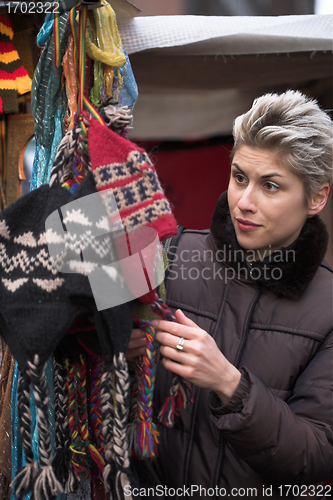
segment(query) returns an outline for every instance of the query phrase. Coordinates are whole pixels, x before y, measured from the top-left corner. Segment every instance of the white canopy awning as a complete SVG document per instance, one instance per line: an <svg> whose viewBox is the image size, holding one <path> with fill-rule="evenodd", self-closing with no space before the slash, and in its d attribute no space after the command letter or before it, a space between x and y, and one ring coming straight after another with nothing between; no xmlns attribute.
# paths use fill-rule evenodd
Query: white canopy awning
<svg viewBox="0 0 333 500"><path fill-rule="evenodd" d="M280 91L286 88L303 88L315 87L314 96L332 85L333 15L303 15L270 17L164 16L140 17L119 19L118 26L124 48L128 52L139 89L139 98L134 113L134 130L130 136L151 139L168 139L195 138L230 133L234 118L249 108L254 97L269 91Z"/></svg>
<svg viewBox="0 0 333 500"><path fill-rule="evenodd" d="M118 26L124 48L130 54L149 50L159 54L188 55L212 55L261 54L287 52L312 51L332 51L333 15L296 15L294 16L259 17L209 16L164 16L127 18L119 21Z"/></svg>

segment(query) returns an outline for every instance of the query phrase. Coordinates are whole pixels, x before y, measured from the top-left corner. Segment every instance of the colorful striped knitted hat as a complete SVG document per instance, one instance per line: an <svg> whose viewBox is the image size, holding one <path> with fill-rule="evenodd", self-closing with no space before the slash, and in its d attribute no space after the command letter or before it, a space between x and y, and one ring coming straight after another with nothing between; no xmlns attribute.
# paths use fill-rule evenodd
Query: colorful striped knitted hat
<svg viewBox="0 0 333 500"><path fill-rule="evenodd" d="M30 91L32 82L27 71L22 65L18 53L10 41L14 35L11 21L4 16L0 16L0 113L12 113L18 111L17 94L23 94Z"/></svg>

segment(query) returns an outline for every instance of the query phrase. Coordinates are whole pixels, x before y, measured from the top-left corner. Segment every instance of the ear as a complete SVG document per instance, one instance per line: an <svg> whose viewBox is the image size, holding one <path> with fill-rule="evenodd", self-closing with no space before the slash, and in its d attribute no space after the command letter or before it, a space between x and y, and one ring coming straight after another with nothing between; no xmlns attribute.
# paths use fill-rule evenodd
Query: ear
<svg viewBox="0 0 333 500"><path fill-rule="evenodd" d="M327 201L330 189L328 184L324 184L318 191L312 195L309 205L308 211L308 215L314 215L320 212L324 207Z"/></svg>

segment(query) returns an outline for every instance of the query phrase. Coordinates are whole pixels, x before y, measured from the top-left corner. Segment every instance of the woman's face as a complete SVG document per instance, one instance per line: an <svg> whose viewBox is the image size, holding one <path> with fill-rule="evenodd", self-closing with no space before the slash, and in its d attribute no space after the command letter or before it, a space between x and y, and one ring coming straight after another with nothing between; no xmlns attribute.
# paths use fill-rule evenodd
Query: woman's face
<svg viewBox="0 0 333 500"><path fill-rule="evenodd" d="M263 258L271 252L291 244L299 235L309 213L305 200L304 189L302 180L290 170L278 164L276 160L277 154L267 150L262 150L242 145L235 153L231 168L231 175L228 190L228 199L231 216L239 244L246 250L255 250L258 259Z"/></svg>

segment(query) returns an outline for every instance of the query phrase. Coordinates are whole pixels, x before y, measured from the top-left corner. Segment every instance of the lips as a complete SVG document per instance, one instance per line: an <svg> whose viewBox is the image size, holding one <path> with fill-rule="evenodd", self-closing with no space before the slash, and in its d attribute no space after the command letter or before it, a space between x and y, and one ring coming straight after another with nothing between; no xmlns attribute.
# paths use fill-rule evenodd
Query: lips
<svg viewBox="0 0 333 500"><path fill-rule="evenodd" d="M240 230L243 231L254 231L258 229L261 225L256 224L248 220L240 219L241 218L236 218L237 223Z"/></svg>

